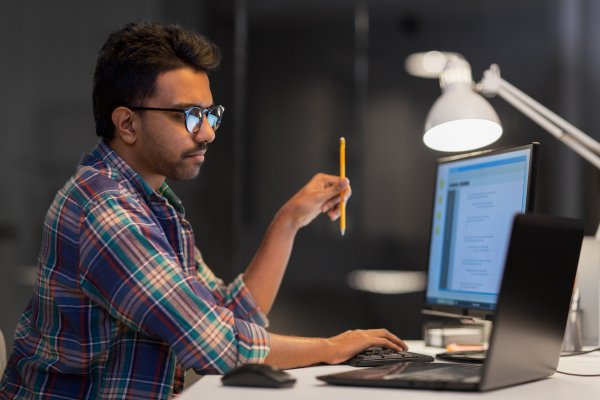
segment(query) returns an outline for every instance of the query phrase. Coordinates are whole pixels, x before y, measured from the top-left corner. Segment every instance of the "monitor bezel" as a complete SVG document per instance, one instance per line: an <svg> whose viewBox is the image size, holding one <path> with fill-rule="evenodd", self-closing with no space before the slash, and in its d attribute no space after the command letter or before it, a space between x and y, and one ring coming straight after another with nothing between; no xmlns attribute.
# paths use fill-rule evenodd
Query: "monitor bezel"
<svg viewBox="0 0 600 400"><path fill-rule="evenodd" d="M440 165L460 160L473 159L480 157L525 150L530 150L531 157L529 158L528 179L528 188L526 202L525 212L529 213L534 211L537 175L537 170L539 162L539 145L538 141L523 145L506 147L479 151L439 158L436 165L433 183L433 191L431 209L432 211L429 228L435 217L435 197L437 181L437 177ZM424 292L424 305L421 311L425 314L456 318L461 318L475 320L492 320L494 315L495 309L486 309L466 306L448 305L428 303L427 292L427 286ZM432 239L430 234L427 250L427 275L429 275ZM428 278L426 283L429 284Z"/></svg>

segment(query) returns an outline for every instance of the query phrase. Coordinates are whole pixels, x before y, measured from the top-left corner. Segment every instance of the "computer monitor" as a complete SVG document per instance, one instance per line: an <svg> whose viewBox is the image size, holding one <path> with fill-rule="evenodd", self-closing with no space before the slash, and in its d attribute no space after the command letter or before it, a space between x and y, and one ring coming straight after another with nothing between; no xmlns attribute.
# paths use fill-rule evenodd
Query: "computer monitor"
<svg viewBox="0 0 600 400"><path fill-rule="evenodd" d="M538 142L523 146L476 152L439 159L436 170L433 211L430 241L426 297L423 313L480 319L492 319L501 282L511 226L515 214L533 211L534 186L539 147Z"/></svg>

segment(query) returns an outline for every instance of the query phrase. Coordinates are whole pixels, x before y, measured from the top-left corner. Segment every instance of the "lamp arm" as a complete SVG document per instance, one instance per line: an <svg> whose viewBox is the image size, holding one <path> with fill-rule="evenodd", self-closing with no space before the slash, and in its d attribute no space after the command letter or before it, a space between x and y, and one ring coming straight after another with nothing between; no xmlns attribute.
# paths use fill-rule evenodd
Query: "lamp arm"
<svg viewBox="0 0 600 400"><path fill-rule="evenodd" d="M502 81L499 94L501 97L503 92L511 93L516 97L522 100L523 103L531 107L536 112L550 121L560 128L566 133L572 136L596 153L600 155L600 143L545 107L503 79Z"/></svg>
<svg viewBox="0 0 600 400"><path fill-rule="evenodd" d="M542 105L500 77L499 69L496 65L492 65L489 69L485 71L482 81L476 85L476 89L486 95L498 95L529 118L535 122L597 168L600 169L600 143Z"/></svg>
<svg viewBox="0 0 600 400"><path fill-rule="evenodd" d="M597 168L600 169L600 157L582 142L578 141L573 134L572 136L562 128L558 126L541 114L537 112L519 98L510 93L512 92L500 90L498 95L544 129L566 145Z"/></svg>

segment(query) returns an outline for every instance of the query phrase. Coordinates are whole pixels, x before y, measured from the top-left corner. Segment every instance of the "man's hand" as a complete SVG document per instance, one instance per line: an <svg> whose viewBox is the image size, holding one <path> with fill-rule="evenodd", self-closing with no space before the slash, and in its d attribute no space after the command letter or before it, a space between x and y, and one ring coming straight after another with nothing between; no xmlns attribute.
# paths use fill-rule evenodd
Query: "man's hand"
<svg viewBox="0 0 600 400"><path fill-rule="evenodd" d="M264 362L282 368L295 368L323 362L330 364L338 364L347 360L356 354L370 347L378 346L392 349L396 351L408 350L407 345L399 338L385 329L370 329L368 330L357 330L347 331L331 338L326 339L283 336L271 333L270 338L271 350Z"/></svg>
<svg viewBox="0 0 600 400"><path fill-rule="evenodd" d="M339 218L340 212L339 206L340 200L340 194L344 192L344 201L347 201L351 194L351 188L348 179L342 179L338 176L318 173L298 192L284 205L280 211L280 217L287 217L295 229L299 229L307 225L321 213L327 213L330 219L333 221Z"/></svg>
<svg viewBox="0 0 600 400"><path fill-rule="evenodd" d="M385 329L371 329L369 330L350 330L328 339L331 349L328 353L329 358L322 361L331 364L338 364L349 359L358 353L370 347L383 347L391 349L395 351L404 351L409 348L401 339Z"/></svg>

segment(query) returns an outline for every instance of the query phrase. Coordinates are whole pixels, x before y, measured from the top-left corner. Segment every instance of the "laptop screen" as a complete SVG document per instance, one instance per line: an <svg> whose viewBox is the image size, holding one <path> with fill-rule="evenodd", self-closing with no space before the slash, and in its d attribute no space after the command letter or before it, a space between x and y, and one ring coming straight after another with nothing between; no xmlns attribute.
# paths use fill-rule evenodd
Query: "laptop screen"
<svg viewBox="0 0 600 400"><path fill-rule="evenodd" d="M502 275L513 218L516 213L531 211L533 200L533 175L538 144L474 153L439 159L436 171L433 212L431 231L426 299L426 309L465 315L484 317L492 314L495 308Z"/></svg>

